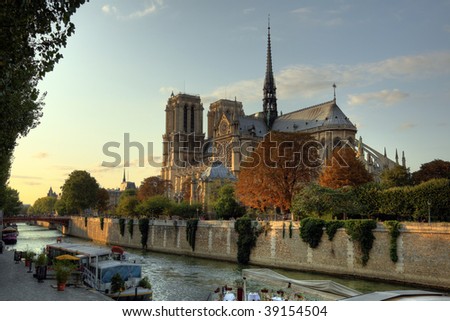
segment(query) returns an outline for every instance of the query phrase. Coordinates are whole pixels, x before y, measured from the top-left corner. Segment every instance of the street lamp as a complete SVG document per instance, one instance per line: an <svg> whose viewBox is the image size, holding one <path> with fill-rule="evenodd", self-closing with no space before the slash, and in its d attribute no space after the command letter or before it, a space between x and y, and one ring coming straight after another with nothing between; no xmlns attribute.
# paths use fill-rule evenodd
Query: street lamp
<svg viewBox="0 0 450 321"><path fill-rule="evenodd" d="M431 201L428 200L427 202L428 206L428 224L431 224Z"/></svg>

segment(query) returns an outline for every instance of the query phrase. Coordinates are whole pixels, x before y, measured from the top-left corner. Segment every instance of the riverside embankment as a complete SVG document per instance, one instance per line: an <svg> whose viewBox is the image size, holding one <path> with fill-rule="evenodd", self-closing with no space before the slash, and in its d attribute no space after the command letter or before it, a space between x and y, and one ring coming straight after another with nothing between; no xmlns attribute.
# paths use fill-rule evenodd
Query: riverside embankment
<svg viewBox="0 0 450 321"><path fill-rule="evenodd" d="M110 298L96 291L84 286L69 286L63 291L56 291L56 279L47 279L40 283L33 277L33 273L29 273L29 268L24 266L24 262L15 263L13 252L5 250L0 256L0 301L111 301ZM16 312L20 315L20 311Z"/></svg>
<svg viewBox="0 0 450 321"><path fill-rule="evenodd" d="M361 255L358 245L350 240L344 229L339 229L331 242L324 234L318 247L312 250L307 243L302 241L299 235L299 222L293 222L292 233L289 233L289 222L269 222L269 231L260 235L250 257L251 264L272 267L278 267L300 271L309 271L374 279L418 285L450 291L450 224L446 223L403 223L397 242L397 250L398 260L395 264L390 257L390 246L391 238L388 232L380 223L374 231L375 240L366 266L361 265ZM195 251L193 251L186 238L186 220L150 220L147 240L147 250L213 259L236 262L238 236L234 229L234 221L200 221L196 232ZM133 223L133 232L131 235L128 222L125 227L123 235L121 235L119 220L105 218L102 225L100 218L86 218L73 216L68 228L64 230L65 234L87 239L102 243L133 248L141 248L141 235L137 219Z"/></svg>

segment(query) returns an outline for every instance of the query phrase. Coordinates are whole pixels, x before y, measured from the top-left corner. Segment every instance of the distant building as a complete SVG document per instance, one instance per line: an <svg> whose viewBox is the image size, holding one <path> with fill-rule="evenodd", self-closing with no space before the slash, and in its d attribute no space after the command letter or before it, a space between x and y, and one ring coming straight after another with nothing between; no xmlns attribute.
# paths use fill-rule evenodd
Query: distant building
<svg viewBox="0 0 450 321"><path fill-rule="evenodd" d="M135 183L126 180L125 170L124 169L123 178L119 188L113 189L107 189L109 196L109 201L108 206L109 208L113 208L117 206L119 202L121 194L125 191L128 190L137 190Z"/></svg>
<svg viewBox="0 0 450 321"><path fill-rule="evenodd" d="M49 192L48 190L47 197L49 197L58 198L58 197L57 193L53 191L52 187L50 187Z"/></svg>
<svg viewBox="0 0 450 321"><path fill-rule="evenodd" d="M127 181L126 178L125 174L125 170L124 169L123 178L123 179L120 185L120 192L124 192L123 191L132 189L136 190L136 186L134 182Z"/></svg>

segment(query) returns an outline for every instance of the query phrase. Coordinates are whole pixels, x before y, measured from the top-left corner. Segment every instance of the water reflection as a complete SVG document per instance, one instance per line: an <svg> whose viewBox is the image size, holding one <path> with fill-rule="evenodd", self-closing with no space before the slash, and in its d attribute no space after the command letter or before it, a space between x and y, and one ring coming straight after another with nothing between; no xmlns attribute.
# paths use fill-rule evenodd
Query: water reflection
<svg viewBox="0 0 450 321"><path fill-rule="evenodd" d="M144 261L143 274L149 277L154 291L154 300L161 301L206 300L211 291L226 284L232 286L235 280L240 278L242 267L235 263L209 260L181 255L176 255L153 252L144 252L133 249L126 250ZM273 269L276 271L292 278L309 280L330 279L364 293L380 290L401 289L413 289L413 287L372 281L356 280L352 278L333 277L326 275L288 271L281 269ZM59 231L46 229L41 227L18 224L19 234L17 244L8 246L11 250L15 249L22 250L32 250L36 252L42 251L47 244L56 242L56 238L62 235ZM79 243L93 243L88 241L63 235L64 242Z"/></svg>

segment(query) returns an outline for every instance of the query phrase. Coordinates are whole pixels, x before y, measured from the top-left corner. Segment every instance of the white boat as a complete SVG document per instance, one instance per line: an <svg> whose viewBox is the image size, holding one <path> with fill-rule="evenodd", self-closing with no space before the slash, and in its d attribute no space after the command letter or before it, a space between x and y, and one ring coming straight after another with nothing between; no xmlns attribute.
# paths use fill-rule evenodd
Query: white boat
<svg viewBox="0 0 450 321"><path fill-rule="evenodd" d="M450 293L446 293L433 291L419 290L392 290L390 291L377 291L369 293L359 295L344 299L341 301L450 301Z"/></svg>
<svg viewBox="0 0 450 321"><path fill-rule="evenodd" d="M237 280L240 285L235 286L235 293L232 287L225 286L211 293L209 297L210 300L222 300L273 301L304 301L329 300L333 301L360 295L362 293L333 281L329 280L303 280L293 279L269 269L262 268L260 269L242 269L242 280ZM258 288L254 284L250 285L251 281L258 284Z"/></svg>
<svg viewBox="0 0 450 321"><path fill-rule="evenodd" d="M77 244L61 242L47 245L46 250L50 261L61 255L68 254L77 258L78 271L81 275L81 279L84 283L92 288L105 294L116 300L152 300L152 292L151 288L147 288L140 285L144 279L142 275L142 265L134 259L128 257L121 247L114 246L110 249L88 245ZM112 285L112 278L118 274L124 283L124 288L120 291L112 293L111 289Z"/></svg>

